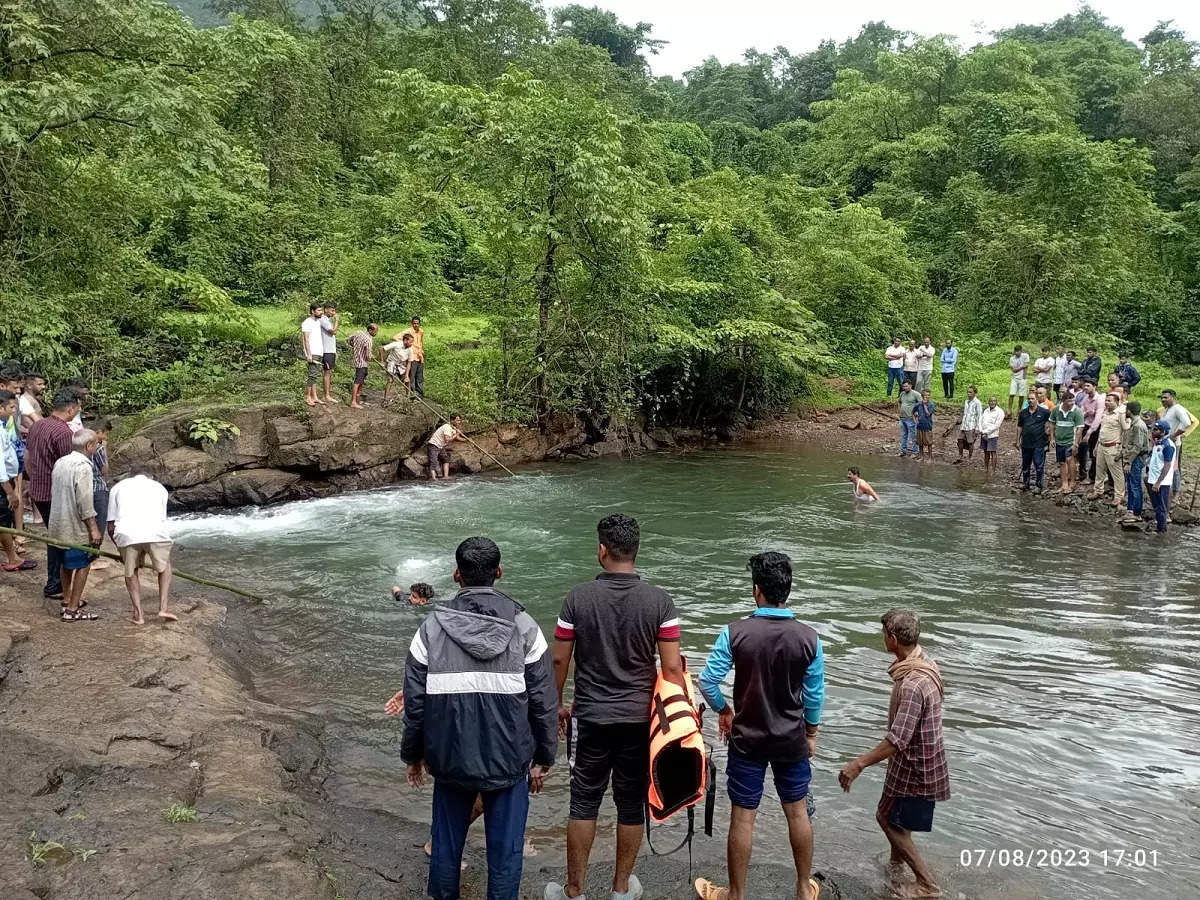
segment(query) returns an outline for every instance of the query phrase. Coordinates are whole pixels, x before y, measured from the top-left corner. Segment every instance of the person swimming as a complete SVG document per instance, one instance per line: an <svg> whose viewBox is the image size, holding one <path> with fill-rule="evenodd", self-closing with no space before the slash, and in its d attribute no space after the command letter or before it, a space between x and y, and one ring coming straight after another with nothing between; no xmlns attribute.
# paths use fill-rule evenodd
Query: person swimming
<svg viewBox="0 0 1200 900"><path fill-rule="evenodd" d="M867 503L873 503L880 499L878 494L872 486L862 478L858 467L849 467L847 473L847 478L853 484L855 500Z"/></svg>
<svg viewBox="0 0 1200 900"><path fill-rule="evenodd" d="M430 584L420 582L410 586L407 597L398 585L394 585L392 589L393 599L399 602L403 599L410 605L428 605L435 597L435 590Z"/></svg>

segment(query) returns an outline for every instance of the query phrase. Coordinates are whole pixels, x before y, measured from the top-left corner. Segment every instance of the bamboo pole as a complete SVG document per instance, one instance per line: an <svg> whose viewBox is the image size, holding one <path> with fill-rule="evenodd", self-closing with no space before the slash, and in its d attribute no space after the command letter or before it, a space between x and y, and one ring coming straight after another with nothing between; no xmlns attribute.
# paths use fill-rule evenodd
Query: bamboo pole
<svg viewBox="0 0 1200 900"><path fill-rule="evenodd" d="M0 533L33 540L64 549L73 549L114 560L122 561L119 555L93 547L77 545L58 540L50 537L0 526ZM173 576L192 582L224 591L262 603L268 603L268 599L225 583L206 579L186 573L172 567Z"/></svg>
<svg viewBox="0 0 1200 900"><path fill-rule="evenodd" d="M410 386L401 379L397 379L408 393L410 398L419 402L437 416L439 422L444 423L448 422L444 413L435 408L422 397L415 394ZM492 454L484 449L460 429L459 434L474 447L494 462L507 473L515 477L515 473L502 462ZM392 377L387 371L386 366L377 359L373 359L376 365L381 366L388 378Z"/></svg>

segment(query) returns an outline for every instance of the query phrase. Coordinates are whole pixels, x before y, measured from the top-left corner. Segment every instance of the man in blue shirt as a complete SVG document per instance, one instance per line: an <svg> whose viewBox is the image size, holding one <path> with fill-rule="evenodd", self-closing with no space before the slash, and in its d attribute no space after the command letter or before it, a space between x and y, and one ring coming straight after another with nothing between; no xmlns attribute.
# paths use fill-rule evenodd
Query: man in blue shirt
<svg viewBox="0 0 1200 900"><path fill-rule="evenodd" d="M1115 367L1114 372L1118 377L1121 384L1125 385L1128 394L1132 394L1133 390L1141 379L1140 375L1135 367L1131 364L1128 352L1126 351L1119 354L1119 364Z"/></svg>
<svg viewBox="0 0 1200 900"><path fill-rule="evenodd" d="M957 348L953 346L951 340L947 339L944 348L941 353L941 370L944 398L953 399L954 395L956 366L959 352Z"/></svg>
<svg viewBox="0 0 1200 900"><path fill-rule="evenodd" d="M776 789L784 811L797 874L798 899L816 898L820 888L810 878L813 838L805 802L811 777L810 757L814 754L824 695L823 648L816 630L798 621L786 605L792 586L791 560L780 552L764 552L749 559L756 613L727 626L719 635L699 680L704 699L719 715L719 732L728 743L727 786L732 808L727 847L728 890L701 878L694 884L700 900L743 900L746 896L746 877L750 860L756 814L761 800L768 763L772 768ZM720 685L732 667L734 671L734 707L728 706Z"/></svg>

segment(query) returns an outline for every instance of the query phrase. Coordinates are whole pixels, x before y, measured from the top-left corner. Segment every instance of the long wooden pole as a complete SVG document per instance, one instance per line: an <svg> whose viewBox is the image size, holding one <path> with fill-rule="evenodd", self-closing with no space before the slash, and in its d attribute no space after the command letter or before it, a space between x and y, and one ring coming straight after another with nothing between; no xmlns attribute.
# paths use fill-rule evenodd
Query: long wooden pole
<svg viewBox="0 0 1200 900"><path fill-rule="evenodd" d="M33 540L64 549L73 549L119 561L122 559L119 555L93 547L71 544L51 537L0 526L0 533ZM222 582L202 578L181 571L172 567L173 576L202 585L218 589L265 604L268 599Z"/></svg>
<svg viewBox="0 0 1200 900"><path fill-rule="evenodd" d="M447 422L444 412L439 411L414 392L410 386L401 379L397 379L404 388L408 391L410 398L416 400L432 412L438 418L439 422ZM515 473L491 453L487 451L459 429L459 434L474 447L494 462L507 473L515 477ZM392 377L382 362L376 359L372 360L383 369L388 378Z"/></svg>

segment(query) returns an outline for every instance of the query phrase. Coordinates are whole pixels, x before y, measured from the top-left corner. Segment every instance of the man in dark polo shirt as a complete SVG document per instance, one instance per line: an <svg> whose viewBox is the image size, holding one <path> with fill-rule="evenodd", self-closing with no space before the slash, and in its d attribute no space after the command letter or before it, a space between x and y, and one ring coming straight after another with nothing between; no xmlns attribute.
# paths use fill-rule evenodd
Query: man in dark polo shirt
<svg viewBox="0 0 1200 900"><path fill-rule="evenodd" d="M57 461L73 452L73 432L69 423L80 410L79 396L72 390L62 390L55 396L51 415L33 422L26 440L26 473L29 493L44 522L50 523L52 472ZM61 572L64 550L47 544L47 579L44 589L44 597L51 598L62 596Z"/></svg>
<svg viewBox="0 0 1200 900"><path fill-rule="evenodd" d="M567 838L567 885L548 884L543 895L548 900L583 896L589 856L595 838L597 815L611 776L618 823L616 859L612 888L612 900L639 900L644 891L633 870L642 839L649 778L649 727L651 702L657 678L656 651L665 678L684 686L683 665L679 650L680 627L673 603L668 593L641 580L634 567L641 537L637 520L619 513L601 520L598 526L598 560L603 571L595 580L573 587L567 596L555 630L554 666L558 690L560 734L574 716L576 735L575 761L571 773L570 808ZM563 707L563 691L573 656L575 661L574 710Z"/></svg>
<svg viewBox="0 0 1200 900"><path fill-rule="evenodd" d="M887 671L893 680L886 737L879 745L843 766L838 779L846 792L864 769L888 759L885 782L876 818L890 844L889 885L892 896L907 898L940 896L940 890L912 840L912 831L931 831L935 804L950 799L949 775L942 730L942 681L937 664L927 657L919 644L920 620L913 611L894 610L881 617L886 650L896 658ZM915 882L902 881L906 866L917 877Z"/></svg>
<svg viewBox="0 0 1200 900"><path fill-rule="evenodd" d="M785 815L797 876L797 898L808 900L818 895L820 889L810 877L814 839L805 804L811 778L810 758L815 749L824 697L824 661L819 635L813 628L798 621L786 605L792 586L791 559L779 552L765 552L750 558L749 568L757 611L723 629L698 680L705 699L719 714L719 732L728 741L727 788L732 807L727 846L728 890L701 878L694 885L701 900L741 900L746 897L746 878L750 860L756 815L763 793L766 768L770 765ZM731 667L734 671L734 707L728 706L720 687Z"/></svg>

